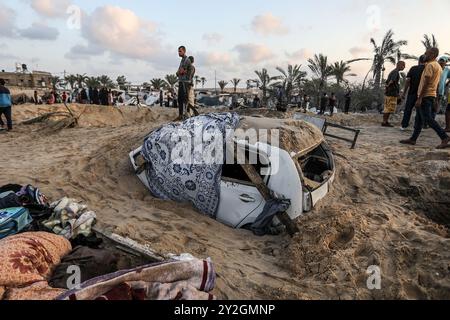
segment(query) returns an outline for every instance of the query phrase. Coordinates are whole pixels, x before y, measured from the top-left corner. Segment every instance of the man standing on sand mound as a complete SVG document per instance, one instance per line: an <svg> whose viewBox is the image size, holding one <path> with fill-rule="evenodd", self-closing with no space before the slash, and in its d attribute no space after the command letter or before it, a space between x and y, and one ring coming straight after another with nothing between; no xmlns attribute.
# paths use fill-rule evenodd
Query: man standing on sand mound
<svg viewBox="0 0 450 320"><path fill-rule="evenodd" d="M418 97L416 105L417 110L415 123L414 132L411 138L407 140L400 141L400 143L410 145L415 145L417 140L418 139L425 124L428 124L438 135L442 140L441 144L436 148L441 149L450 148L450 139L449 137L432 116L433 109L436 102L437 94L442 72L442 69L440 65L436 60L439 55L439 48L430 48L425 53L427 64L423 72L418 92Z"/></svg>
<svg viewBox="0 0 450 320"><path fill-rule="evenodd" d="M186 46L179 46L178 53L181 60L179 68L176 74L178 76L179 82L178 104L179 110L179 116L177 120L183 121L185 119L186 115L188 100L189 96L189 92L191 88L191 79L193 78L192 74L194 70L190 59L186 54Z"/></svg>

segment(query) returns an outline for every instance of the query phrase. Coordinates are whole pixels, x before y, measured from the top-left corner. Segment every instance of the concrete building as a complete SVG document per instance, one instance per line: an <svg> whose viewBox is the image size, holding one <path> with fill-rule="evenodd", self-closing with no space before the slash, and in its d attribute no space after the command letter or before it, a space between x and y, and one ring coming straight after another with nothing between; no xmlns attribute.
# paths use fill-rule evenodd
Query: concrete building
<svg viewBox="0 0 450 320"><path fill-rule="evenodd" d="M46 88L50 89L52 86L52 74L47 72L40 71L26 72L6 72L2 71L4 72L0 72L0 78L4 79L7 86L23 88L31 88L42 89Z"/></svg>

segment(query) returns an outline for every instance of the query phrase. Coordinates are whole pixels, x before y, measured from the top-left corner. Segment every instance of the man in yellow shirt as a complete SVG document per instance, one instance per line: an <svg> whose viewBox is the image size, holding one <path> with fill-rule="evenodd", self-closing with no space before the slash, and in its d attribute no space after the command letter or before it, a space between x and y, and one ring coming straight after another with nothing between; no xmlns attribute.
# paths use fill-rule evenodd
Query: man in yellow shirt
<svg viewBox="0 0 450 320"><path fill-rule="evenodd" d="M441 149L450 148L450 138L433 117L432 114L437 97L438 89L442 72L442 68L436 60L439 55L439 49L435 48L430 48L425 52L427 64L423 72L418 92L418 99L416 105L417 110L415 123L414 132L411 138L407 140L400 141L400 143L410 145L415 145L417 140L418 139L425 124L428 124L438 135L442 139L441 144L436 148Z"/></svg>

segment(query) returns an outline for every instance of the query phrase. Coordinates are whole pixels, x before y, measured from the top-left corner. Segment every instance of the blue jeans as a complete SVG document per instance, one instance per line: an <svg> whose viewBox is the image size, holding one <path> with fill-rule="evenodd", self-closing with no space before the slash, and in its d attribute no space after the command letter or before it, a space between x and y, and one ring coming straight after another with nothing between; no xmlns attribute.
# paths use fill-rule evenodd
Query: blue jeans
<svg viewBox="0 0 450 320"><path fill-rule="evenodd" d="M402 122L402 128L408 128L409 126L413 110L417 101L417 94L413 94L415 95L408 95L406 102L403 119Z"/></svg>
<svg viewBox="0 0 450 320"><path fill-rule="evenodd" d="M12 130L12 115L11 106L7 107L0 107L0 125L3 126L4 124L3 120L2 119L2 114L4 114L6 118L8 131L9 130Z"/></svg>
<svg viewBox="0 0 450 320"><path fill-rule="evenodd" d="M426 124L435 131L442 140L448 139L448 135L445 132L433 117L432 115L434 104L436 98L432 97L425 97L422 101L421 107L417 109L414 130L411 140L416 141L419 137L424 126Z"/></svg>

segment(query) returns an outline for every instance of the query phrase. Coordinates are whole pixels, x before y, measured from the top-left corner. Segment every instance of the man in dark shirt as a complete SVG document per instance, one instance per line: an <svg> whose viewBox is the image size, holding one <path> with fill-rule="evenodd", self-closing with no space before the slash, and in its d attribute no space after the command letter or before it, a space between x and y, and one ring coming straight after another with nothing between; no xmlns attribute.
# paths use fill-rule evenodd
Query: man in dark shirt
<svg viewBox="0 0 450 320"><path fill-rule="evenodd" d="M349 111L351 105L352 93L350 89L349 89L345 95L345 104L344 111L346 115L347 113L348 115Z"/></svg>
<svg viewBox="0 0 450 320"><path fill-rule="evenodd" d="M80 103L83 104L87 104L88 102L88 97L87 92L85 88L82 88L80 95L80 99L81 99Z"/></svg>
<svg viewBox="0 0 450 320"><path fill-rule="evenodd" d="M330 112L330 116L333 116L334 112L334 109L337 105L337 99L335 95L335 93L332 93L330 98L329 101Z"/></svg>
<svg viewBox="0 0 450 320"><path fill-rule="evenodd" d="M98 88L94 88L92 91L91 100L92 104L98 105L100 104L99 97L99 92Z"/></svg>
<svg viewBox="0 0 450 320"><path fill-rule="evenodd" d="M329 103L329 99L327 93L324 93L320 101L320 110L319 114L323 115L324 114Z"/></svg>
<svg viewBox="0 0 450 320"><path fill-rule="evenodd" d="M254 99L252 104L253 108L260 108L260 99L258 95L256 95Z"/></svg>
<svg viewBox="0 0 450 320"><path fill-rule="evenodd" d="M384 108L384 112L382 126L385 127L393 127L389 122L390 115L395 113L397 107L398 101L400 94L400 72L404 70L406 66L404 61L399 61L395 69L390 73L386 82L385 101Z"/></svg>
<svg viewBox="0 0 450 320"><path fill-rule="evenodd" d="M420 83L423 71L425 67L426 62L426 58L423 54L419 59L419 63L417 66L413 66L408 72L402 98L404 99L406 94L407 94L405 109L402 124L402 131L406 130L409 126L412 113L418 97L418 90Z"/></svg>

